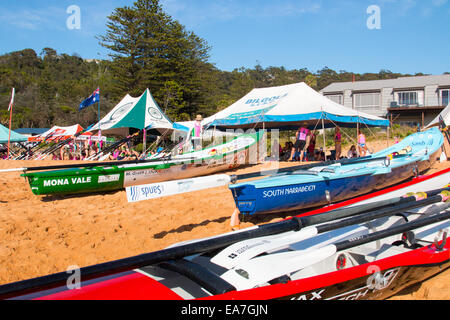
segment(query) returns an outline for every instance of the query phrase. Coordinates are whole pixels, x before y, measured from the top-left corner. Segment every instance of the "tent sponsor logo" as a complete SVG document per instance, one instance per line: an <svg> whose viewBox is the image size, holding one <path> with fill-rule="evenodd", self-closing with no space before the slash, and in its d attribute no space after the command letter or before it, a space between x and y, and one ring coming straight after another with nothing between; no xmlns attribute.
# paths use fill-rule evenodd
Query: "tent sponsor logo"
<svg viewBox="0 0 450 320"><path fill-rule="evenodd" d="M151 107L150 106L147 110L148 114L153 118L159 120L160 120L164 117L163 116L160 111L155 108Z"/></svg>
<svg viewBox="0 0 450 320"><path fill-rule="evenodd" d="M113 121L121 117L127 112L130 110L133 105L133 103L131 102L128 103L118 108L110 117L110 121Z"/></svg>
<svg viewBox="0 0 450 320"><path fill-rule="evenodd" d="M287 92L286 94L277 96L261 98L251 99L247 100L245 104L252 106L259 106L274 103L279 100L289 95L288 94Z"/></svg>
<svg viewBox="0 0 450 320"><path fill-rule="evenodd" d="M44 187L64 186L72 184L73 185L80 184L84 184L91 183L91 177L81 177L77 178L69 178L71 179L66 178L58 179L46 180L45 179L43 183Z"/></svg>

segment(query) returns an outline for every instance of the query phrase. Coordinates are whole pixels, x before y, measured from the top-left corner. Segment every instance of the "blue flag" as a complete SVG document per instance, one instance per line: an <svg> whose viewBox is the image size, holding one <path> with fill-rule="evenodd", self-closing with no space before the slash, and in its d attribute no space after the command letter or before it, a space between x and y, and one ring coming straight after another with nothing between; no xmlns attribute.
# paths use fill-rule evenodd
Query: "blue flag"
<svg viewBox="0 0 450 320"><path fill-rule="evenodd" d="M98 87L91 96L90 96L81 103L79 107L79 111L89 106L98 102L99 102L100 98L100 90Z"/></svg>

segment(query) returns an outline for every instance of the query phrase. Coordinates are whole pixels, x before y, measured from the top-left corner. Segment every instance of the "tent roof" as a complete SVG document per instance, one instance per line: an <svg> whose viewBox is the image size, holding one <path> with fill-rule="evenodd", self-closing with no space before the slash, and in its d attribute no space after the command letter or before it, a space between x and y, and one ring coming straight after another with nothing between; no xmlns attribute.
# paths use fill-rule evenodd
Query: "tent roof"
<svg viewBox="0 0 450 320"><path fill-rule="evenodd" d="M153 98L148 88L140 97L134 98L127 94L100 122L93 126L89 131L96 131L100 130L104 133L126 135L129 128L134 128L140 130L145 128L150 129L158 129L159 131L174 130L179 130L179 128L175 128L173 124L170 120L161 110Z"/></svg>
<svg viewBox="0 0 450 320"><path fill-rule="evenodd" d="M83 128L79 124L75 124L75 125L64 127L58 126L54 126L48 130L36 136L32 136L28 138L28 141L40 141L46 138L50 140L61 139L66 139L74 135L83 130Z"/></svg>
<svg viewBox="0 0 450 320"><path fill-rule="evenodd" d="M9 134L9 129L0 124L0 143L6 143L8 142ZM18 133L14 132L16 131L11 130L11 137L10 141L13 142L23 142L27 141L27 137Z"/></svg>
<svg viewBox="0 0 450 320"><path fill-rule="evenodd" d="M336 124L349 127L355 127L358 122L366 124L368 126L389 126L389 121L385 119L352 109L348 108L336 103L317 92L304 83L296 83L294 84L276 87L254 89L242 98L227 108L210 117L206 118L203 122L219 128L263 128L296 129L301 125L321 127L322 125L320 120L323 119L326 127L332 127Z"/></svg>
<svg viewBox="0 0 450 320"><path fill-rule="evenodd" d="M433 120L425 127L427 129L433 126L435 126L439 125L439 117L441 116L446 126L449 126L450 124L450 103L445 109L441 111L439 115Z"/></svg>

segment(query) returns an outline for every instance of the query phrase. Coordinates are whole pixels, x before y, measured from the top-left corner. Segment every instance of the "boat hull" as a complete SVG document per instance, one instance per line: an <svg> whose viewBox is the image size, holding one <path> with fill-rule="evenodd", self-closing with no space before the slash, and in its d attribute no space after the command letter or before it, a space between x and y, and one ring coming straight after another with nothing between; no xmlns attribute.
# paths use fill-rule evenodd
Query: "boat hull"
<svg viewBox="0 0 450 320"><path fill-rule="evenodd" d="M430 140L433 148L426 151L433 153L422 156L411 156L396 158L388 162L379 159L370 164L353 164L342 166L330 166L326 169L337 169L337 173L324 173L320 172L315 175L298 175L294 173L289 176L285 176L265 178L247 183L242 183L235 185L230 185L230 189L233 195L237 209L243 215L266 214L307 209L341 201L372 192L400 183L417 175L429 169L432 165L440 152L440 147L443 141L440 132L433 132L437 137ZM382 151L373 157L377 159L381 156L385 156L386 152ZM398 150L391 147L388 151ZM306 173L312 173L311 169ZM348 166L348 171L344 168ZM349 174L352 170L354 174Z"/></svg>
<svg viewBox="0 0 450 320"><path fill-rule="evenodd" d="M269 300L274 299L285 300L383 300L397 294L408 287L421 282L450 268L450 258L448 252L450 246L446 245L442 251L431 247L422 248L371 263L366 264L305 279L297 280L286 284L282 284L242 291L231 292L223 295L210 297L206 299L213 299L226 300L230 299L243 300ZM445 241L449 242L450 238Z"/></svg>
<svg viewBox="0 0 450 320"><path fill-rule="evenodd" d="M194 285L196 289L190 290L193 299L226 300L265 300L274 299L297 300L332 299L384 299L394 295L409 286L422 281L449 268L450 264L450 240L447 236L446 243L438 242L439 248L434 244L419 248L406 251L371 262L306 278L240 291L234 291L218 295L209 295ZM170 271L163 271L155 272L156 265L113 274L105 277L101 276L87 281L82 281L80 290L69 290L66 286L33 293L23 294L18 293L14 299L78 300L180 300L188 298L180 296L175 288L183 287L182 283L163 280L170 275ZM450 180L450 168L430 175L418 177L406 183L363 196L325 207L312 211L303 215L311 215L324 213L336 209L359 205L405 195L408 192L428 191L440 188ZM186 279L187 285L192 287L192 282ZM175 275L174 279L181 280L180 275ZM448 227L448 223L442 227Z"/></svg>
<svg viewBox="0 0 450 320"><path fill-rule="evenodd" d="M375 175L369 174L336 179L329 179L325 178L317 182L312 182L266 188L256 188L251 184L236 188L232 190L236 205L240 213L249 215L260 214L267 214L281 212L287 212L295 210L301 210L325 205L342 201L388 187L404 181L415 176L414 170L418 167L420 172L425 171L430 168L430 161L423 161L419 163L411 163L394 169L389 173L382 175Z"/></svg>

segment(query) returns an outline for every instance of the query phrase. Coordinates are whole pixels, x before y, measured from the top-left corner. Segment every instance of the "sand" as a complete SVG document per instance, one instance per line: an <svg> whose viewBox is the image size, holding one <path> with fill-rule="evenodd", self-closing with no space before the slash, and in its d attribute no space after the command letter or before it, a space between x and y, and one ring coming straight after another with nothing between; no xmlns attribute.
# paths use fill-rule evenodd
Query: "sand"
<svg viewBox="0 0 450 320"><path fill-rule="evenodd" d="M27 182L20 176L20 172L0 173L0 266L0 284L12 282L68 270L72 266L82 267L159 250L178 242L216 235L230 231L230 216L234 209L234 202L228 187L223 187L131 204L127 202L125 191L82 196L37 196L33 195ZM393 299L450 299L450 270L447 271L400 295ZM0 169L69 163L77 163L73 161L4 161L0 162ZM243 223L241 227L247 227L255 224L279 221L282 217L272 216L264 219L254 220ZM231 171L237 173L253 172L270 167L272 162ZM429 172L433 172L449 167L450 161L436 164ZM386 142L370 145L374 150L380 150L386 147ZM293 165L285 162L279 166Z"/></svg>

